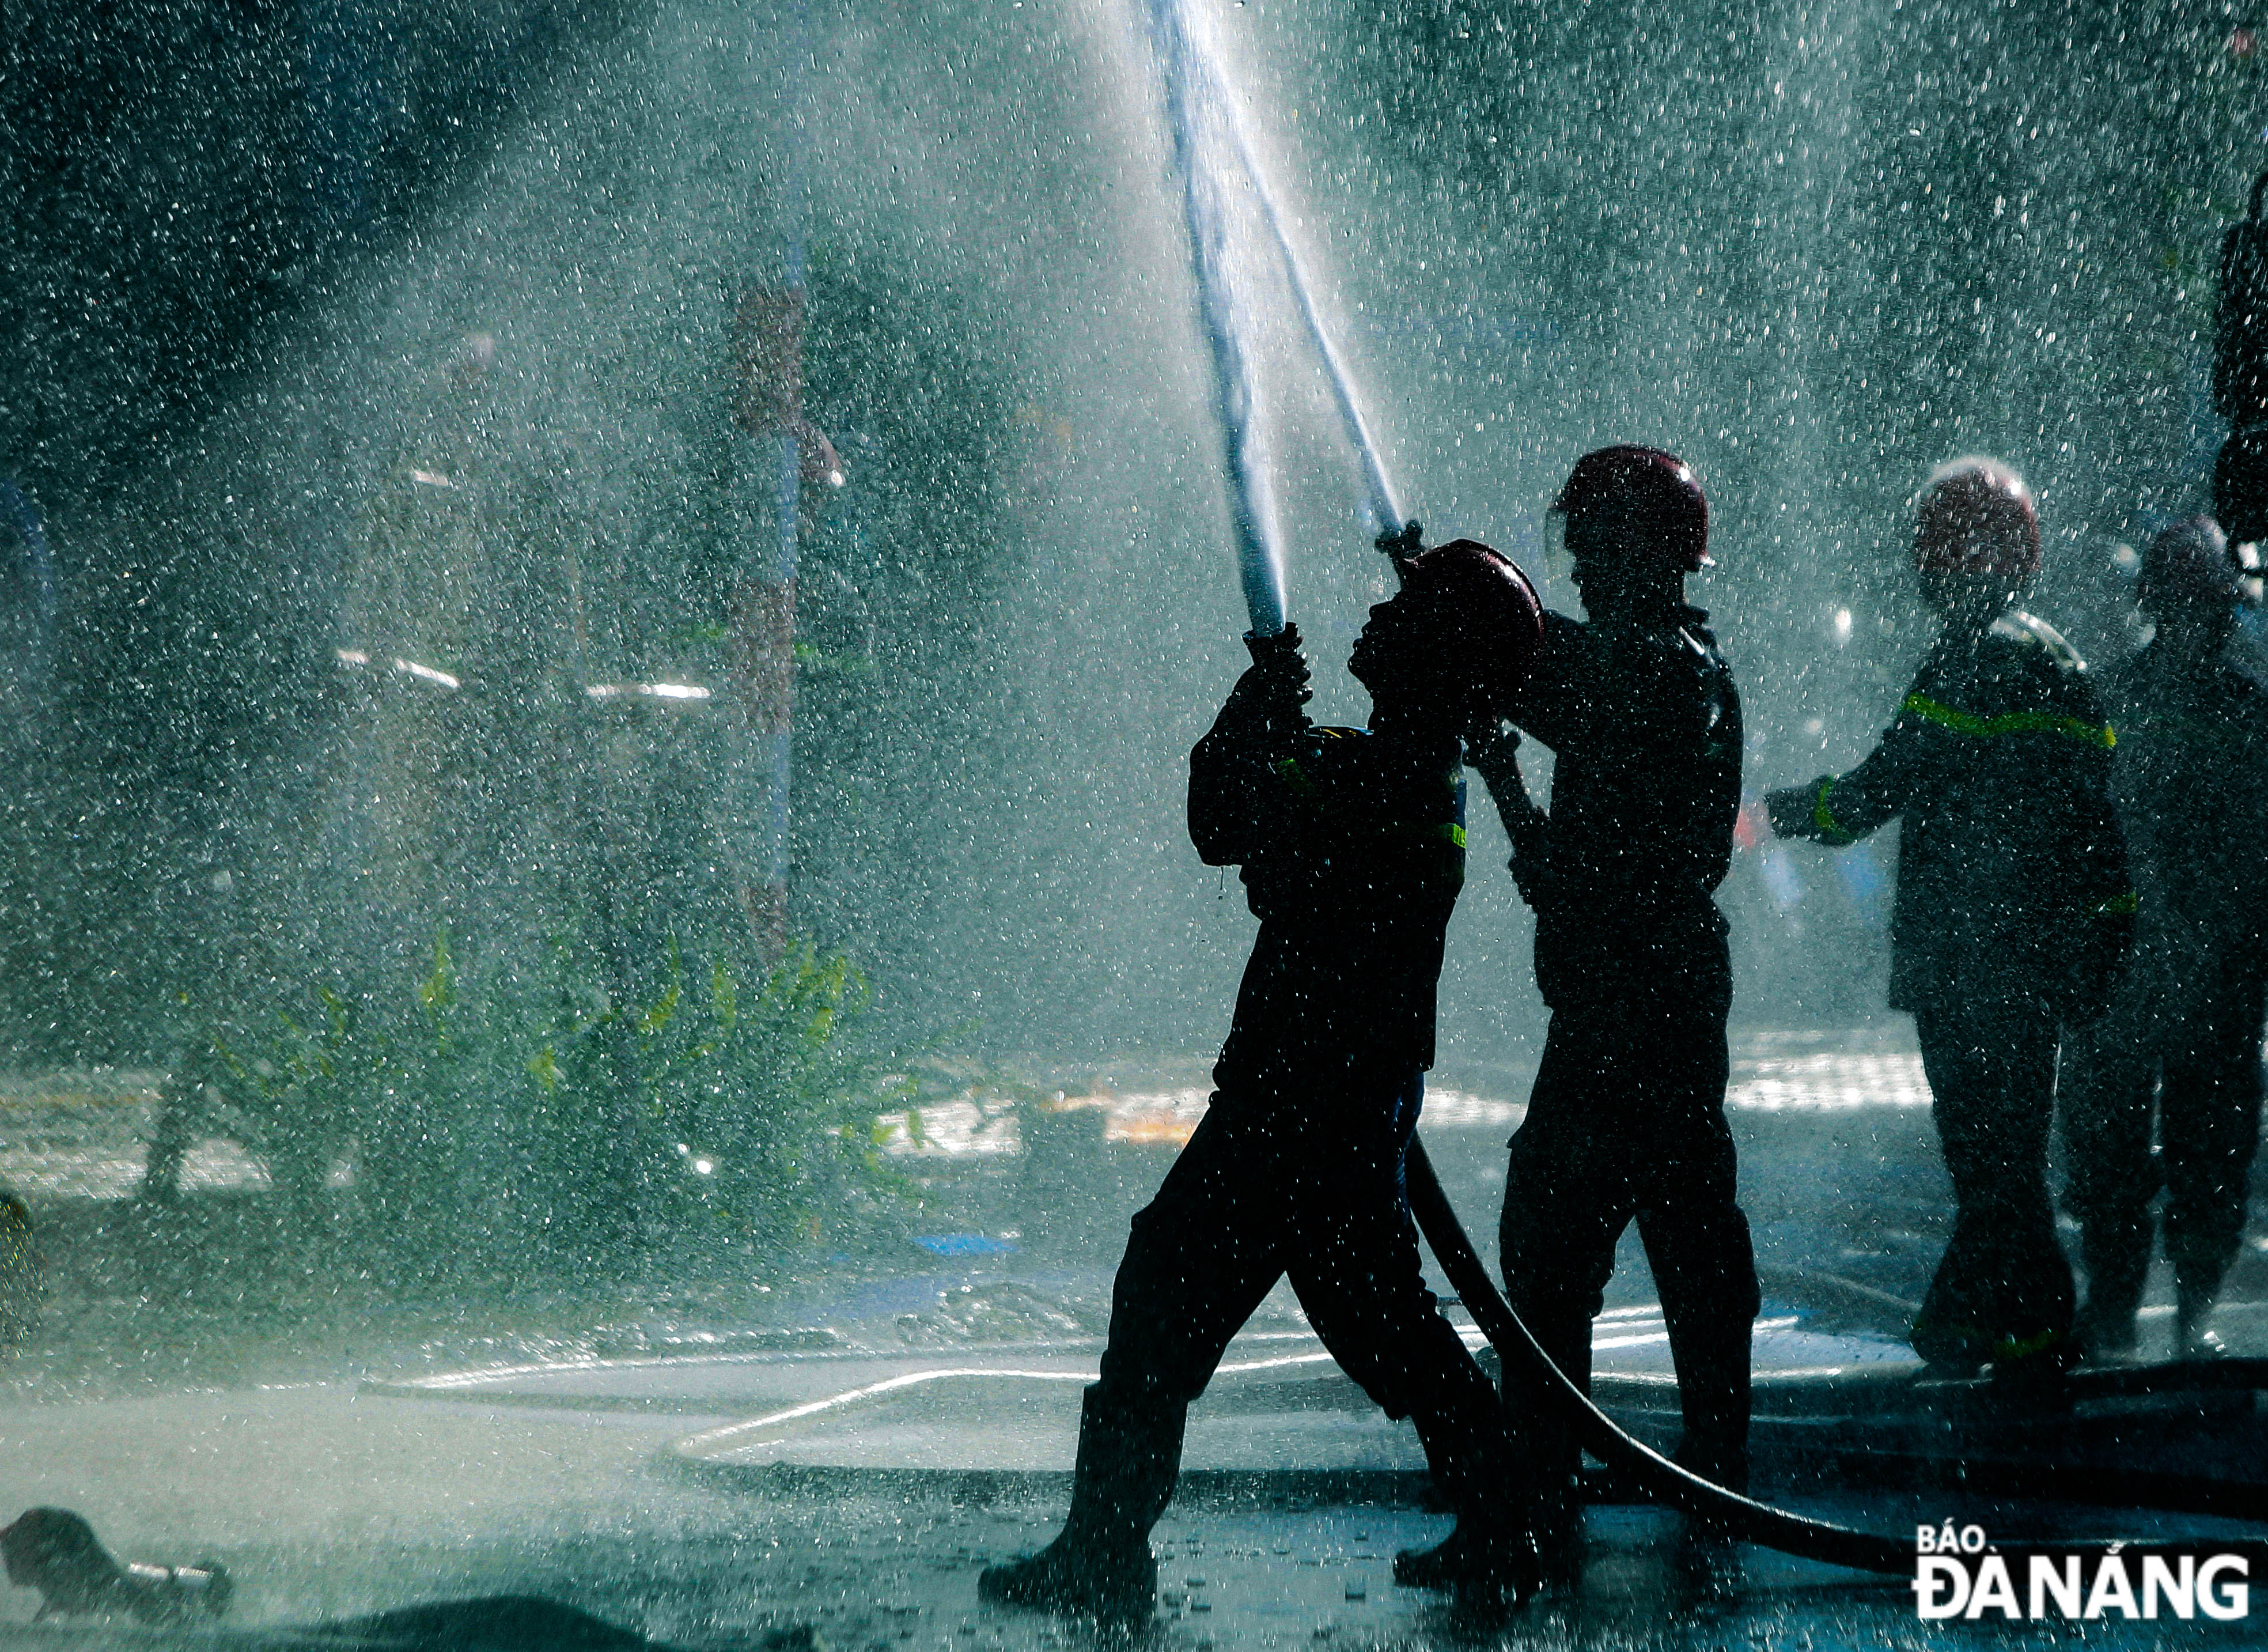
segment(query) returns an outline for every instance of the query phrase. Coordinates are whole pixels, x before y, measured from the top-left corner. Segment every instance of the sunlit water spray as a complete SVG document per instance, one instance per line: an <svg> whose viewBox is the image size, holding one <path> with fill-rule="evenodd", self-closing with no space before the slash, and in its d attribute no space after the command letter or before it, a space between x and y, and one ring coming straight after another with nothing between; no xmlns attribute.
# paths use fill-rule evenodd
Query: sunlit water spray
<svg viewBox="0 0 2268 1652"><path fill-rule="evenodd" d="M1152 27L1165 85L1166 107L1197 291L1200 321L1209 356L1229 500L1232 534L1245 599L1256 636L1274 636L1285 627L1285 562L1269 464L1264 408L1254 365L1256 324L1249 306L1257 275L1248 245L1240 245L1229 198L1241 181L1258 194L1256 173L1245 169L1216 63L1204 41L1200 25L1181 0L1151 0Z"/></svg>
<svg viewBox="0 0 2268 1652"><path fill-rule="evenodd" d="M1233 104L1224 104L1223 117L1245 177L1248 180L1278 253L1307 336L1322 369L1342 429L1359 461L1362 510L1366 527L1373 536L1402 528L1405 520L1385 471L1383 461L1355 395L1350 373L1318 310L1304 266L1285 229L1279 204L1234 114Z"/></svg>
<svg viewBox="0 0 2268 1652"><path fill-rule="evenodd" d="M1401 528L1403 520L1343 359L1322 321L1305 269L1285 229L1281 210L1238 119L1226 77L1199 21L1183 0L1152 0L1152 21L1166 86L1166 100L1223 439L1233 537L1248 610L1257 635L1274 635L1285 623L1285 567L1268 462L1263 404L1255 371L1259 257L1230 203L1242 196L1278 259L1304 332L1325 378L1340 427L1358 461L1361 513L1367 533L1375 535Z"/></svg>

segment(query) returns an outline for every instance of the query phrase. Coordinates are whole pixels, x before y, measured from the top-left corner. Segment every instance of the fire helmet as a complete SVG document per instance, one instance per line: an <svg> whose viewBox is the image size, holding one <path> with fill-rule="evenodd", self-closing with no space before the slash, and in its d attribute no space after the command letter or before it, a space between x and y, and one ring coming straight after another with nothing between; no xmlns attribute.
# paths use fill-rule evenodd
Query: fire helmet
<svg viewBox="0 0 2268 1652"><path fill-rule="evenodd" d="M1691 468L1673 454L1644 446L1621 445L1592 451L1579 461L1549 509L1565 519L1569 550L1580 559L1591 546L1611 554L1654 554L1680 574L1714 565L1707 552L1709 517L1705 497Z"/></svg>
<svg viewBox="0 0 2268 1652"><path fill-rule="evenodd" d="M2216 459L2213 477L2213 513L2233 543L2268 543L2268 425L2255 424L2235 431L2225 442Z"/></svg>
<svg viewBox="0 0 2268 1652"><path fill-rule="evenodd" d="M1407 560L1401 596L1430 626L1437 658L1457 667L1479 686L1491 708L1505 707L1527 679L1541 651L1543 635L1542 599L1524 572L1508 557L1476 540L1458 539L1421 552Z"/></svg>
<svg viewBox="0 0 2268 1652"><path fill-rule="evenodd" d="M2242 572L2230 549L2228 536L2212 517L2198 516L2171 526L2156 535L2141 557L2136 595L2139 604L2154 616L2174 609L2201 608L2234 602L2242 594Z"/></svg>
<svg viewBox="0 0 2268 1652"><path fill-rule="evenodd" d="M2041 566L2041 543L2036 513L2029 490L2015 472L1999 461L1981 455L1950 460L1932 472L1915 502L1914 561L1926 589L1940 589L1955 581L1983 580L2012 594L2028 586Z"/></svg>

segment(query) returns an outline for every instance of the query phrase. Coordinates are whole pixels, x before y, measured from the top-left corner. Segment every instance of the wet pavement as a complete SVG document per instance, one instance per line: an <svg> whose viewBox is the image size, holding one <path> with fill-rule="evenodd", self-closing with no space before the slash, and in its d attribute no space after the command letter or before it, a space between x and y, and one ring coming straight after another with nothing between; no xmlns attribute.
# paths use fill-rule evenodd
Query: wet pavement
<svg viewBox="0 0 2268 1652"><path fill-rule="evenodd" d="M274 1303L234 1365L166 1377L149 1348L133 1384L71 1380L56 1346L129 1354L138 1323L130 1300L86 1305L100 1330L49 1326L0 1399L0 1519L38 1502L80 1509L122 1556L225 1561L239 1586L232 1628L295 1645L291 1627L453 1597L537 1593L672 1645L803 1648L807 1629L836 1652L986 1652L1086 1646L1091 1633L977 1601L976 1572L1051 1536L1063 1511L1079 1384L1094 1369L1123 1222L1169 1161L1189 1087L1167 1076L1079 1098L1104 1127L1082 1126L1072 1162L1036 1163L1062 1143L968 1147L963 1158L1022 1167L970 1194L966 1228L928 1235L895 1265L817 1274L796 1288L596 1294L439 1317L330 1317ZM1634 1506L1594 1508L1582 1582L1496 1622L1390 1582L1392 1552L1441 1536L1412 1434L1375 1412L1322 1353L1287 1293L1265 1303L1193 1416L1183 1489L1159 1529L1160 1618L1140 1643L1181 1652L1241 1647L1533 1646L1825 1648L1966 1642L1988 1630L1918 1622L1909 1579L1877 1579L1744 1549L1734 1571L1695 1563L1673 1516ZM1759 1408L1812 1405L1842 1382L1904 1380L1900 1304L1918 1294L1949 1215L1911 1051L1881 1041L1754 1036L1742 1047L1733 1112L1766 1277ZM2126 1539L2260 1531L2216 1518L1780 1476L1765 1489L1790 1505L1894 1533L1949 1518L1997 1533ZM1445 1074L1426 1126L1431 1155L1486 1251L1518 1074ZM1601 1390L1641 1428L1668 1414L1668 1348L1642 1260L1626 1253L1598 1334ZM96 1140L103 1103L80 1101L76 1147L54 1128L35 1149L0 1137L0 1166L130 1157ZM2088 1644L2250 1644L2248 1623L2091 1624ZM30 1624L31 1592L0 1589L0 1645L124 1644L140 1634ZM2259 1258L2247 1256L2221 1326L2240 1352L2268 1353ZM999 1125L975 1103L967 1132L925 1126L926 1155L945 1159ZM2249 1398L2213 1426L2257 1438ZM2043 1624L1997 1630L2000 1637L2073 1634ZM2165 1334L2162 1290L2145 1336ZM153 1341L168 1322L144 1303Z"/></svg>

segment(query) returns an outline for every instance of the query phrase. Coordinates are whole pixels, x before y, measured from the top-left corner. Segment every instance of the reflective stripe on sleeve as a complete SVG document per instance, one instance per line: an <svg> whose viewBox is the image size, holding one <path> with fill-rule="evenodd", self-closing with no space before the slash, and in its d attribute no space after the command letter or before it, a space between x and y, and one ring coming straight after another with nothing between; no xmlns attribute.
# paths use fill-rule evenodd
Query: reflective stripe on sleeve
<svg viewBox="0 0 2268 1652"><path fill-rule="evenodd" d="M2074 718L2054 712L2026 712L1982 716L1947 705L1914 692L1901 705L1901 715L1911 714L1957 734L1980 737L2023 733L2044 733L2058 734L2109 750L2115 746L2115 734L2110 725L2091 725Z"/></svg>
<svg viewBox="0 0 2268 1652"><path fill-rule="evenodd" d="M1819 782L1814 802L1813 822L1823 841L1831 846L1845 846L1856 841L1856 836L1843 827L1832 814L1829 800L1835 779L1831 777L1823 777Z"/></svg>
<svg viewBox="0 0 2268 1652"><path fill-rule="evenodd" d="M1453 822L1396 822L1381 829L1384 835L1405 837L1432 841L1445 841L1461 852L1467 847L1467 833L1463 824Z"/></svg>

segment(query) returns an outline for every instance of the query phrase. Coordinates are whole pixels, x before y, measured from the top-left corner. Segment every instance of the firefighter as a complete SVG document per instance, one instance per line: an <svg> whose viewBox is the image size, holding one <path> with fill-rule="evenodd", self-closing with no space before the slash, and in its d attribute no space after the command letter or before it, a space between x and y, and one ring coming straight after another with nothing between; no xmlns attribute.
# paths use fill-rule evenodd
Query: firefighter
<svg viewBox="0 0 2268 1652"><path fill-rule="evenodd" d="M2114 736L2079 655L2053 628L2015 606L2039 569L2040 540L2035 505L2022 480L1998 460L1963 457L1934 470L1917 500L1914 556L1923 595L1941 620L1941 632L1874 753L1848 774L1769 793L1769 819L1775 833L1845 846L1896 817L1903 820L1892 933L1891 1007L1913 1012L1936 1125L1958 1205L1955 1230L1911 1327L1911 1344L1928 1363L1952 1373L2053 1376L2070 1360L2074 1299L2070 1268L2058 1243L2045 1171L2061 1027L2100 1014L2115 983L2133 923L2134 899L2109 788Z"/></svg>
<svg viewBox="0 0 2268 1652"><path fill-rule="evenodd" d="M2213 483L2215 519L2233 544L2252 544L2268 551L2268 424L2236 430L2228 437L2217 455Z"/></svg>
<svg viewBox="0 0 2268 1652"><path fill-rule="evenodd" d="M1484 746L1473 756L1514 842L1513 873L1536 914L1535 974L1551 1019L1526 1120L1513 1139L1500 1230L1508 1299L1557 1366L1587 1390L1593 1328L1622 1231L1635 1219L1661 1297L1685 1424L1677 1459L1705 1479L1742 1490L1747 1486L1750 1334L1759 1302L1749 1229L1735 1197L1735 1152L1724 1113L1731 977L1727 925L1712 897L1729 865L1742 748L1741 702L1703 611L1684 602L1684 578L1708 566L1706 501L1690 468L1666 451L1624 445L1586 454L1553 502L1548 520L1564 541L1588 621L1547 614L1543 654L1509 710L1510 720L1556 753L1548 813L1530 801L1517 767L1515 734ZM1578 1444L1562 1424L1538 1421L1539 1539L1547 1565L1564 1576L1579 1560ZM1541 1394L1508 1391L1514 1416L1548 1417Z"/></svg>
<svg viewBox="0 0 2268 1652"><path fill-rule="evenodd" d="M2065 1083L2063 1118L2070 1174L2065 1205L2080 1222L2088 1294L2078 1320L2080 1343L2097 1356L2131 1353L2153 1242L2150 1201L2165 1187L2164 1246L2176 1277L2177 1349L2187 1357L2219 1351L2207 1323L2220 1281L2240 1243L2262 1102L2261 1036L2268 989L2268 675L2239 636L2240 570L2217 523L2200 517L2164 530L2143 557L2135 598L2155 628L2150 644L2111 676L2106 689L2117 734L2112 778L2139 899L2134 962L2110 1012L2078 1040ZM2154 1100L2161 1152L2152 1156Z"/></svg>
<svg viewBox="0 0 2268 1652"><path fill-rule="evenodd" d="M1400 1176L1432 1052L1436 986L1447 923L1463 879L1462 735L1501 708L1534 656L1542 609L1524 574L1491 549L1461 540L1415 557L1398 595L1373 608L1348 667L1374 697L1370 730L1313 726L1300 708L1309 695L1296 631L1252 643L1255 661L1190 758L1189 828L1205 864L1238 865L1260 927L1219 1062L1210 1110L1132 1229L1119 1272L1100 1380L1085 1392L1071 1506L1062 1535L1038 1554L983 1574L985 1597L1125 1624L1149 1617L1157 1573L1146 1538L1175 1486L1186 1409L1205 1387L1228 1342L1279 1278L1287 1274L1310 1321L1338 1363L1393 1417L1410 1416L1458 1523L1439 1548L1396 1561L1403 1582L1524 1598L1535 1582L1516 1488L1525 1484L1494 1389L1426 1291Z"/></svg>
<svg viewBox="0 0 2268 1652"><path fill-rule="evenodd" d="M2264 201L2268 201L2268 173L2263 173L2252 187L2250 215L2226 231L2220 248L2212 386L2213 408L2232 427L2217 456L2213 482L2214 516L2232 543L2268 545L2268 221L2263 218Z"/></svg>
<svg viewBox="0 0 2268 1652"><path fill-rule="evenodd" d="M2268 199L2268 173L2263 173L2252 187L2249 216L2225 232L2220 254L2212 389L2214 409L2238 432L2268 422L2268 222L2263 219L2264 199Z"/></svg>

